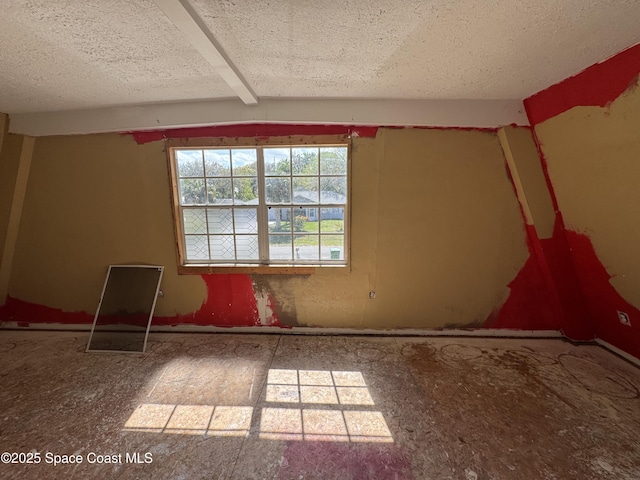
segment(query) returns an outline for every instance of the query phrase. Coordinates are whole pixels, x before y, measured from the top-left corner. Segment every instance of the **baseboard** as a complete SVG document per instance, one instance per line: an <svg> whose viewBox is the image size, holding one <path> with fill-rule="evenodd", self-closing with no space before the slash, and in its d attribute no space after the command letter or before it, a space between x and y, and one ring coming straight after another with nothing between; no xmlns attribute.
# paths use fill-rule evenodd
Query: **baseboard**
<svg viewBox="0 0 640 480"><path fill-rule="evenodd" d="M236 327L222 327L193 325L159 326L151 325L150 333L238 333L300 335L341 335L364 336L415 336L438 337L488 337L511 338L563 338L562 332L553 330L523 330L501 329L449 329L445 330L429 329L365 329L345 328L295 327L289 328L262 326ZM17 322L4 322L0 328L10 330L26 330L91 331L92 324L56 324L34 323L22 328Z"/></svg>
<svg viewBox="0 0 640 480"><path fill-rule="evenodd" d="M21 325L17 322L2 322L0 325L0 330L42 331L91 331L92 324L72 324L50 323L31 323L27 326Z"/></svg>
<svg viewBox="0 0 640 480"><path fill-rule="evenodd" d="M491 338L565 338L561 331L551 330L522 330L500 329L449 329L445 330L425 329L364 329L342 328L298 327L287 328L262 326L242 327L224 327L189 325L167 326L155 326L151 325L150 333L241 333L264 334L301 335L339 335L362 336L409 336L432 337L468 337ZM26 327L21 326L16 322L5 322L0 325L0 330L45 331L75 331L90 332L92 325L88 324L56 324L34 323ZM594 339L597 344L636 365L640 367L640 359L620 349L601 339Z"/></svg>
<svg viewBox="0 0 640 480"><path fill-rule="evenodd" d="M595 338L596 343L610 351L625 359L639 367L640 367L640 359L618 348L603 340Z"/></svg>

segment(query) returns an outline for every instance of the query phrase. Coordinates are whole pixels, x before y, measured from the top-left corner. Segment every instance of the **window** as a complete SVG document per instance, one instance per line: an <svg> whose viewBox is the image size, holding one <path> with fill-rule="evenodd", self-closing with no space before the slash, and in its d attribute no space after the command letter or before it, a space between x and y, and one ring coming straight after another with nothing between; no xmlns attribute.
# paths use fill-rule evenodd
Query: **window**
<svg viewBox="0 0 640 480"><path fill-rule="evenodd" d="M182 266L283 266L346 265L348 249L348 145L343 142L312 144L301 143L288 145L270 144L246 146L242 145L178 146L169 148L179 255Z"/></svg>

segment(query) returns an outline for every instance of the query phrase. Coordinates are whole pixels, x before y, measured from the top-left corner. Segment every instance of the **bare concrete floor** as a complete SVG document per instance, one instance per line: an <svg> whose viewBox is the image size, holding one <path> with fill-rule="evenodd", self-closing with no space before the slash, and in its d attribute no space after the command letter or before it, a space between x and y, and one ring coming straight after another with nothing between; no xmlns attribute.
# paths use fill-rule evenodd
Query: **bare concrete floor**
<svg viewBox="0 0 640 480"><path fill-rule="evenodd" d="M377 479L640 479L640 370L598 346L574 346L559 340L436 338L320 337L226 334L152 334L146 355L84 354L87 333L0 331L0 452L4 452L0 466L0 479L81 479Z"/></svg>

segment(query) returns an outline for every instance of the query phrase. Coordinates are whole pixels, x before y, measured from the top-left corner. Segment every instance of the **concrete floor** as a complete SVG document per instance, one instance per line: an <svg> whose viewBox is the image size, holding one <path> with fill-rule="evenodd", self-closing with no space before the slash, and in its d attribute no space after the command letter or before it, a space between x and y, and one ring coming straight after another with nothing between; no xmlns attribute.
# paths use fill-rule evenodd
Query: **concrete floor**
<svg viewBox="0 0 640 480"><path fill-rule="evenodd" d="M560 340L453 338L413 338L216 334L151 334L146 355L84 353L88 333L0 331L0 452L26 453L12 456L15 461L40 460L38 464L0 464L0 478L111 479L413 479L640 479L640 370L597 346L573 346ZM53 461L69 462L77 454L83 463L53 465Z"/></svg>

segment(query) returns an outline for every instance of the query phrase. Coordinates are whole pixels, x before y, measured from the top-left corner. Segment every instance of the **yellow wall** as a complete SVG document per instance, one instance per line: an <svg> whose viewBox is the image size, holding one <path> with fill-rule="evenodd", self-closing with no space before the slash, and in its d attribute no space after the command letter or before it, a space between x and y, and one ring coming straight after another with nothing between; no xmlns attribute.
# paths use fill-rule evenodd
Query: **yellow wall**
<svg viewBox="0 0 640 480"><path fill-rule="evenodd" d="M529 256L519 204L506 172L505 159L496 133L476 131L411 129L379 129L377 137L353 139L352 176L351 268L326 268L311 276L254 275L257 290L268 292L275 299L281 323L293 325L376 328L433 328L468 325L479 326L508 299L510 284ZM185 315L200 308L208 295L204 280L198 275L177 275L175 245L164 144L159 141L138 146L129 135L106 134L81 136L37 138L9 291L10 296L26 302L69 311L95 312L107 265L122 263L145 263L166 265L162 286L166 296L158 301L157 316ZM377 292L374 300L368 299L370 290Z"/></svg>
<svg viewBox="0 0 640 480"><path fill-rule="evenodd" d="M8 231L11 208L18 169L21 145L21 136L15 135L6 135L2 143L2 147L0 151L0 259L3 252Z"/></svg>
<svg viewBox="0 0 640 480"><path fill-rule="evenodd" d="M518 196L527 224L535 226L537 237L544 239L551 238L554 232L555 214L552 198L545 178L544 173L532 132L529 128L511 126L507 126L500 129L498 133L515 186L518 192Z"/></svg>
<svg viewBox="0 0 640 480"><path fill-rule="evenodd" d="M8 116L2 115L0 127L2 131L0 138L0 307L6 303L12 269L15 250L30 167L34 143L34 138L21 135L8 135Z"/></svg>
<svg viewBox="0 0 640 480"><path fill-rule="evenodd" d="M204 282L198 277L177 277L166 161L162 143L137 145L131 137L114 134L65 137L40 137L36 142L9 292L10 296L33 303L69 311L95 312L108 265L124 263L162 264L166 267L163 285L168 297L157 304L158 315L171 315L197 310L206 294Z"/></svg>
<svg viewBox="0 0 640 480"><path fill-rule="evenodd" d="M640 217L638 210L640 203L640 108L640 88L636 85L605 108L594 106L583 106L575 107L536 126L536 131L548 164L549 173L567 229L589 236L597 255L611 277L609 281L626 301L640 309Z"/></svg>

